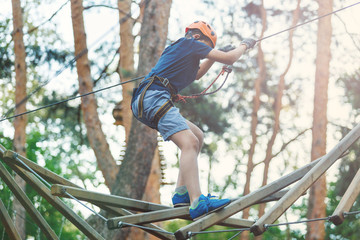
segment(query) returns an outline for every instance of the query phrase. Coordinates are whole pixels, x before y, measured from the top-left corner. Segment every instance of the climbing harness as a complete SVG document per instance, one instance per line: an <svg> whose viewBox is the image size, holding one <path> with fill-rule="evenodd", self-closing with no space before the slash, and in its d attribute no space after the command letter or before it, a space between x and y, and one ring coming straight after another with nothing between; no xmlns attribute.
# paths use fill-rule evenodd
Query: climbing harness
<svg viewBox="0 0 360 240"><path fill-rule="evenodd" d="M186 103L186 99L193 99L198 98L202 96L213 94L219 91L223 87L225 83L228 78L228 76L232 71L232 67L229 65L224 65L221 71L218 75L208 87L201 92L196 94L193 94L189 96L184 96L176 93L175 89L167 78L160 77L155 75L142 81L139 86L146 81L148 81L143 88L141 93L139 97L138 106L138 118L143 118L143 102L146 92L152 84L161 84L167 88L170 92L171 98L162 105L157 111L154 116L152 120L155 129L157 129L158 124L161 118L174 106L174 102L180 102ZM220 87L215 90L211 92L207 92L214 84L218 80L220 76L225 74L227 73L225 78L223 82ZM138 88L134 88L134 93L136 92ZM134 96L133 99L134 101Z"/></svg>
<svg viewBox="0 0 360 240"><path fill-rule="evenodd" d="M143 100L146 92L150 86L158 81L170 91L171 96L175 95L176 90L175 89L170 83L168 79L167 78L163 78L155 75L145 80L146 81L150 80L149 81L145 86L140 95L138 105L138 118L142 118L143 108ZM153 121L153 123L156 129L159 121L174 105L171 99L170 99L164 103L157 111L154 116ZM137 90L135 88L134 92Z"/></svg>

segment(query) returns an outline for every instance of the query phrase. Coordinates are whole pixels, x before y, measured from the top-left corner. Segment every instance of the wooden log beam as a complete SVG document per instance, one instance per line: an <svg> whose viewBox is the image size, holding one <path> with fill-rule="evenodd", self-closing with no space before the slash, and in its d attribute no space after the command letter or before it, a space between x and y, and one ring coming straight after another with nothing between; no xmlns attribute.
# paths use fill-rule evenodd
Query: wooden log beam
<svg viewBox="0 0 360 240"><path fill-rule="evenodd" d="M117 212L123 215L128 215L133 213L121 208L126 208L130 210L143 211L153 211L161 209L170 209L172 208L163 205L132 199L114 195L111 195L94 192L62 185L54 184L51 188L51 193L55 196L70 198L70 195L80 200L92 203L102 208L112 211L113 213ZM162 239L174 239L174 236L162 233L156 230L163 230L155 225L151 224L145 225L145 227L149 227L155 230L147 230L150 233Z"/></svg>
<svg viewBox="0 0 360 240"><path fill-rule="evenodd" d="M67 193L75 197L80 200L106 205L123 208L130 210L132 210L144 212L160 210L172 208L167 206L138 200L119 196L99 193L71 187L62 185L54 184L51 189L51 193L55 196L68 197Z"/></svg>
<svg viewBox="0 0 360 240"><path fill-rule="evenodd" d="M40 228L44 234L48 239L58 239L57 235L55 233L51 228L44 218L42 216L37 210L25 193L17 184L5 167L1 162L0 164L0 176L2 180L6 183L10 190L11 190L18 200L22 205L30 216L34 221Z"/></svg>
<svg viewBox="0 0 360 240"><path fill-rule="evenodd" d="M172 219L181 218L181 219L192 220L189 216L189 207L181 207L179 208L175 208L167 209L151 212L146 213L134 214L130 216L125 216L112 218L108 220L108 225L109 229L118 228L118 225L123 222L133 224L141 224L153 222L157 222L164 221ZM245 219L234 219L230 218L222 220L218 225L230 227L239 228L249 227L253 225L254 221L249 220ZM276 193L263 199L255 204L261 203L279 200L283 195L285 195L288 190L284 190ZM235 201L239 199L234 199L231 201Z"/></svg>
<svg viewBox="0 0 360 240"><path fill-rule="evenodd" d="M72 186L76 188L82 188L73 183L42 167L27 159L20 155L17 156L22 159L25 164L31 164L28 166L45 179L53 183L57 183L64 184L68 186ZM161 239L166 240L170 240L175 239L174 236L170 236L161 232L162 229L156 225L152 224L145 224L144 226L150 229L145 229L143 230ZM112 207L97 203L90 202L102 209L116 216L122 215L129 215L133 213L124 209ZM14 152L10 151L8 153L10 157L6 162L9 163L9 166L14 165L13 163L16 163L16 165L24 170L28 170L25 166L18 161L13 161L9 162L9 159L13 159L12 156L14 156ZM4 153L8 151L4 146L0 145L0 157L2 157ZM155 231L159 229L161 231Z"/></svg>
<svg viewBox="0 0 360 240"><path fill-rule="evenodd" d="M163 229L158 226L154 224L138 224L136 225L141 225L145 227L146 227L146 229L142 229L145 231L159 238L159 239L168 240L175 240L175 236L173 235L171 235L161 232L165 230ZM108 212L116 216L129 216L133 215L133 213L125 209L108 206L101 204L96 203L89 201L89 203L91 203ZM107 224L108 226L108 221Z"/></svg>
<svg viewBox="0 0 360 240"><path fill-rule="evenodd" d="M265 224L271 224L277 220L301 195L304 192L323 174L325 173L327 169L333 165L336 161L360 136L360 124L359 124L349 132L342 140L311 169L292 189L259 219L251 228L251 232L255 235L259 235L266 231Z"/></svg>
<svg viewBox="0 0 360 240"><path fill-rule="evenodd" d="M66 179L47 169L40 166L34 162L20 155L19 155L15 152L8 150L7 150L3 153L4 157L4 160L10 161L9 164L17 165L19 167L27 171L30 171L18 160L20 160L24 163L43 178L49 182L55 184L59 184L80 188L80 187L70 181ZM17 158L14 157L16 156Z"/></svg>
<svg viewBox="0 0 360 240"><path fill-rule="evenodd" d="M96 231L83 219L74 212L63 202L57 197L52 196L50 190L38 179L32 174L24 170L16 165L10 165L10 167L15 171L31 186L44 198L55 208L71 222L82 232L90 239L93 240L105 239ZM13 159L15 156L11 154L10 156L5 154L4 159L10 163L16 161L16 159Z"/></svg>
<svg viewBox="0 0 360 240"><path fill-rule="evenodd" d="M17 240L21 240L21 237L16 228L10 216L7 211L5 206L1 199L0 200L0 219L7 234L10 239Z"/></svg>
<svg viewBox="0 0 360 240"><path fill-rule="evenodd" d="M131 215L132 216L126 216L113 218L108 220L108 229L114 229L119 228L119 224L125 223L126 227L126 223L135 224L139 224L164 221L172 219L181 218L181 219L192 220L189 216L189 207L177 207L179 208L174 208L144 213ZM243 227L249 227L255 222L250 220L238 219L233 219L229 218L218 224L223 226L240 228Z"/></svg>
<svg viewBox="0 0 360 240"><path fill-rule="evenodd" d="M255 191L231 203L223 209L219 211L210 214L178 230L175 234L177 239L188 239L188 232L199 232L210 227L223 220L250 206L275 193L297 181L303 177L313 166L321 160L320 158L301 168L287 175L282 177L275 181L267 185L262 187Z"/></svg>
<svg viewBox="0 0 360 240"><path fill-rule="evenodd" d="M360 192L360 169L359 169L353 179L342 198L337 207L330 218L330 221L334 223L336 225L340 225L344 220L344 213L349 211L353 205L356 199Z"/></svg>
<svg viewBox="0 0 360 240"><path fill-rule="evenodd" d="M3 153L4 155L5 151L7 151L7 150L4 146L0 144L0 157L2 160L3 157Z"/></svg>

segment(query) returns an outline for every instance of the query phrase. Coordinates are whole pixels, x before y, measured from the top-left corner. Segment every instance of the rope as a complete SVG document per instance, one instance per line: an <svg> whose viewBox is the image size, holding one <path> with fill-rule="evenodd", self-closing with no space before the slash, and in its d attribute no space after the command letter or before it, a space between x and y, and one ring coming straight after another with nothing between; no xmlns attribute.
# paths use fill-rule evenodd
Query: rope
<svg viewBox="0 0 360 240"><path fill-rule="evenodd" d="M74 200L80 204L84 207L86 208L93 213L99 217L106 222L107 222L108 219L103 216L94 210L87 206L78 199L69 193L65 191L64 194L65 194L70 197L70 198Z"/></svg>
<svg viewBox="0 0 360 240"><path fill-rule="evenodd" d="M352 4L339 9L329 13L323 15L310 20L292 27L289 28L278 32L264 37L260 39L256 40L256 42L259 42L277 35L282 33L296 28L307 24L311 22L316 21L327 16L331 15L346 9L354 6L358 4L360 4L360 2L358 2L353 4Z"/></svg>
<svg viewBox="0 0 360 240"><path fill-rule="evenodd" d="M343 213L344 217L352 215L356 215L360 213L360 211L355 211L351 212L345 212Z"/></svg>
<svg viewBox="0 0 360 240"><path fill-rule="evenodd" d="M132 224L123 222L119 222L118 225L119 228L124 227L122 226L136 227L141 229L154 231L166 234L173 235L174 235L174 233L159 229L147 227L145 226Z"/></svg>
<svg viewBox="0 0 360 240"><path fill-rule="evenodd" d="M59 240L61 239L61 237L62 233L66 218L63 216L62 218L62 222L60 228L58 236Z"/></svg>
<svg viewBox="0 0 360 240"><path fill-rule="evenodd" d="M233 239L242 233L244 231L240 231L234 235L227 240L232 240Z"/></svg>
<svg viewBox="0 0 360 240"><path fill-rule="evenodd" d="M7 117L13 110L17 108L21 105L25 103L31 97L45 86L52 80L56 78L63 72L68 68L81 57L85 54L93 47L115 29L115 27L119 26L130 18L131 18L131 14L129 12L127 15L122 18L121 18L119 22L113 26L106 32L98 38L92 43L90 44L88 48L84 49L78 54L70 60L67 64L57 71L56 72L53 78L51 78L43 83L34 90L29 94L26 96L18 103L13 107L8 110L2 117L3 118ZM65 2L58 11L60 11L69 1ZM42 24L33 29L32 31L40 27ZM53 13L53 15L50 19L55 15Z"/></svg>
<svg viewBox="0 0 360 240"><path fill-rule="evenodd" d="M317 218L313 219L303 220L298 221L290 222L275 224L264 224L264 226L266 229L270 227L280 226L287 225L292 225L301 223L305 223L319 221L328 221L329 219L329 217L326 217L322 218Z"/></svg>
<svg viewBox="0 0 360 240"><path fill-rule="evenodd" d="M242 228L240 229L230 229L211 231L192 232L188 232L187 235L188 238L192 237L194 235L198 234L202 234L219 233L232 232L239 231L235 235L228 239L228 240L232 240L233 239L240 234L245 231L250 231L250 228ZM319 221L329 221L331 217L332 216L329 217L317 218L305 220L301 220L297 221L289 222L274 224L264 224L265 229L272 228L270 227L275 227L287 225L292 225L296 224L312 222ZM345 212L343 213L344 217L351 215L355 215L360 214L360 211L355 211L351 212Z"/></svg>
<svg viewBox="0 0 360 240"><path fill-rule="evenodd" d="M188 96L184 96L179 94L175 95L174 99L172 99L176 102L180 102L179 101L186 103L186 99L192 99L199 98L199 97L213 94L217 92L223 87L227 80L229 75L232 71L232 66L228 65L224 65L226 66L223 66L222 70L209 86L204 90L200 93L194 94ZM215 90L211 92L207 92L213 85L218 79L221 75L224 75L225 71L227 74L222 84Z"/></svg>
<svg viewBox="0 0 360 240"><path fill-rule="evenodd" d="M204 234L217 233L234 232L238 231L242 232L244 231L248 231L251 229L249 228L242 228L238 229L231 229L219 230L209 231L193 232L189 232L187 233L188 237L192 237L193 235L200 234Z"/></svg>
<svg viewBox="0 0 360 240"><path fill-rule="evenodd" d="M43 109L47 108L64 103L75 99L83 97L100 92L106 90L119 86L124 84L138 80L143 78L146 76L142 76L140 77L134 78L130 80L113 85L97 90L90 92L77 96L76 96L66 99L50 104L43 106L33 110L28 111L18 114L0 119L0 122L7 120L9 120L17 117L35 112Z"/></svg>

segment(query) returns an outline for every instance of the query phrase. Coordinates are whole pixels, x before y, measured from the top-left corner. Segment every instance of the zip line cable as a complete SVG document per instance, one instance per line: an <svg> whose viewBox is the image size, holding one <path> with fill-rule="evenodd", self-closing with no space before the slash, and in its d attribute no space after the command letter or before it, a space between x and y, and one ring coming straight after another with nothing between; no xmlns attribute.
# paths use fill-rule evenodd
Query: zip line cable
<svg viewBox="0 0 360 240"><path fill-rule="evenodd" d="M256 40L256 42L259 42L264 40L282 33L296 28L307 24L311 22L316 21L327 16L331 15L346 9L349 8L350 8L358 4L360 4L360 2L359 2L352 4L339 9L329 13L323 15L310 20L292 27L289 28L278 32L264 37L260 39Z"/></svg>
<svg viewBox="0 0 360 240"><path fill-rule="evenodd" d="M34 90L29 94L13 107L8 110L5 114L3 114L2 118L6 118L13 110L17 108L21 105L25 103L31 97L45 86L51 81L56 78L63 72L68 68L74 64L77 60L85 54L87 54L91 48L92 48L110 33L117 27L126 21L130 18L131 18L131 14L129 12L127 15L122 18L121 18L119 22L113 26L102 35L96 39L93 43L90 44L88 48L84 49L78 54L70 60L67 64L57 71L56 72L53 78L51 78L43 83ZM61 8L66 4L69 2L66 2Z"/></svg>
<svg viewBox="0 0 360 240"><path fill-rule="evenodd" d="M90 92L80 95L65 99L57 102L40 107L36 109L25 112L8 117L0 119L0 122L22 116L23 115L31 113L47 108L64 103L75 99L83 97L100 92L106 90L122 85L128 83L136 81L145 77L146 76L139 76L141 77L134 78L130 80L113 85L100 89Z"/></svg>
<svg viewBox="0 0 360 240"><path fill-rule="evenodd" d="M86 93L85 94L73 97L54 103L43 106L36 109L25 112L8 117L6 116L1 119L0 118L0 123L6 120L12 119L23 115L35 112L39 110L51 107L55 105L61 104L72 100L92 94L105 90L121 85L138 80L145 77L146 76L142 76L130 80L101 89L94 91ZM331 15L344 10L355 6L359 4L360 4L360 2L357 2L334 11L318 17L305 22L289 28L270 35L257 40L255 42L259 42L272 37L280 34L298 27L302 26L311 22L316 21L327 16ZM121 19L125 21L131 16L128 15ZM18 106L14 106L12 110L16 108Z"/></svg>
<svg viewBox="0 0 360 240"><path fill-rule="evenodd" d="M89 49L90 49L103 38L110 33L113 29L119 25L120 24L117 24L112 27L104 34L91 44L89 48L84 49L78 54L70 60L67 64L57 71L56 72L54 77L46 81L39 86L29 94L13 107L8 110L3 116L3 117L7 117L13 110L17 108L21 105L25 103L31 97L45 86L51 81L56 78L68 68L74 64L79 58L88 53Z"/></svg>

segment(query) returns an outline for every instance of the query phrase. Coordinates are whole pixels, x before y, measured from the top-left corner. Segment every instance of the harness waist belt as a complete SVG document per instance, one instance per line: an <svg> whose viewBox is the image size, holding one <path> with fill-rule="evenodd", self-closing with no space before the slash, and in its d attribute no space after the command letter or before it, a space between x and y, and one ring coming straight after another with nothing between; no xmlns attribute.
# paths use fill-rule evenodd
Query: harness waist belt
<svg viewBox="0 0 360 240"><path fill-rule="evenodd" d="M140 98L138 104L138 117L140 118L142 117L143 109L143 101L145 94L149 87L153 84L155 80L159 80L163 85L169 89L172 96L174 95L176 91L175 90L171 85L168 79L156 76L154 76L148 79L151 80L148 82L141 93ZM163 104L157 111L154 116L153 122L155 125L157 130L158 123L163 116L174 106L173 101L169 100Z"/></svg>

